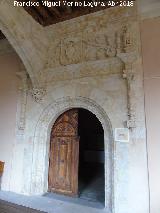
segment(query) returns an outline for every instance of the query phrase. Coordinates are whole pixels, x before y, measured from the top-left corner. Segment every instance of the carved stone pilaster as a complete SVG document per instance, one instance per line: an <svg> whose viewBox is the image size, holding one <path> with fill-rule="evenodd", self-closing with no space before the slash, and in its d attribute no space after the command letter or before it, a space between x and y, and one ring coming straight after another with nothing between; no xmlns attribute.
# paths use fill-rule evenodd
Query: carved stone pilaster
<svg viewBox="0 0 160 213"><path fill-rule="evenodd" d="M127 102L128 114L127 127L130 129L137 127L136 126L135 122L136 120L135 110L131 100L132 95L133 97L132 90L132 84L135 79L134 72L133 73L131 64L126 64L125 69L124 71L123 69L123 78L126 79L127 85Z"/></svg>
<svg viewBox="0 0 160 213"><path fill-rule="evenodd" d="M26 110L27 98L28 89L27 80L27 75L25 71L25 70L20 71L22 72L18 72L16 73L17 75L21 80L21 86L19 88L19 97L18 102L17 119L17 133L18 135L22 135L24 133L25 127Z"/></svg>

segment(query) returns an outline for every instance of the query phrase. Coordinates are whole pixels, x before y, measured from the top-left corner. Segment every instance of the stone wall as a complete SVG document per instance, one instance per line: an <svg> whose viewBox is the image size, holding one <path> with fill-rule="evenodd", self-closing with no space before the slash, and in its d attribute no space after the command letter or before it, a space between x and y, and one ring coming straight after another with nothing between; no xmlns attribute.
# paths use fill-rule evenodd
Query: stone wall
<svg viewBox="0 0 160 213"><path fill-rule="evenodd" d="M10 191L26 194L42 194L47 192L48 162L49 144L51 127L58 116L66 110L75 107L81 107L89 110L97 116L102 124L105 132L105 196L106 212L125 213L148 213L148 186L145 131L144 114L144 105L142 76L142 67L140 47L140 39L139 24L136 5L132 8L118 7L102 11L44 28L35 23L22 9L12 7L8 0L0 4L1 20L1 28L22 59L31 80L28 79L23 67L20 74L23 84L17 117L17 143L14 150ZM130 141L127 143L114 141L114 134L115 128L124 128L128 128L130 133ZM18 176L22 177L21 184L18 190L15 181ZM23 166L16 173L17 164L23 161ZM23 20L27 23L26 27L18 18L23 15ZM5 10L10 10L10 14L6 16ZM11 27L14 21L14 27ZM5 184L3 188L5 191Z"/></svg>
<svg viewBox="0 0 160 213"><path fill-rule="evenodd" d="M16 73L20 71L20 62L19 58L15 53L7 41L8 40L0 40L0 71L1 75L0 80L0 161L4 161L5 163L4 171L2 179L2 190L4 187L6 191L10 189L10 181L12 166L12 158L14 147L16 143L16 131L15 133L16 120L17 104L19 88L20 84L19 80L16 75Z"/></svg>

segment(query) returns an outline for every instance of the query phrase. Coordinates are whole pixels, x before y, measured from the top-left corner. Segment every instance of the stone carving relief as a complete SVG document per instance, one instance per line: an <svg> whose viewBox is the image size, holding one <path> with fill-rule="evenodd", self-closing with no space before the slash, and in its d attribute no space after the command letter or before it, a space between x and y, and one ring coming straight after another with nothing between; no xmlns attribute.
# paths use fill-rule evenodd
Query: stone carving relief
<svg viewBox="0 0 160 213"><path fill-rule="evenodd" d="M49 55L52 55L53 57L51 61L50 62L51 67L52 66L56 66L56 67L60 65L61 63L60 62L61 48L61 41L55 41L53 47L54 45L54 52L53 50L50 46L49 51Z"/></svg>
<svg viewBox="0 0 160 213"><path fill-rule="evenodd" d="M135 118L134 107L131 102L132 90L132 82L134 78L134 74L127 64L136 57L138 53L137 45L138 40L136 32L137 28L137 24L135 21L131 22L126 19L125 21L109 21L106 19L100 19L98 18L93 21L88 21L83 25L79 25L80 29L76 29L75 31L67 32L64 30L60 38L57 36L53 43L50 47L48 57L47 68L55 68L51 70L49 74L51 82L57 81L74 79L78 78L114 74L122 73L124 70L123 76L126 80L127 84L128 98L128 119L127 124L128 128L135 128ZM65 66L68 65L74 65L74 70L72 66ZM59 69L60 65L62 67ZM53 59L54 54L54 61Z"/></svg>
<svg viewBox="0 0 160 213"><path fill-rule="evenodd" d="M105 32L96 33L95 37L94 38L93 34L89 34L89 33L85 35L86 37L87 38L83 40L84 47L83 45L84 53L84 60L101 60L105 59L109 57L115 57L117 53L116 49L115 40L115 35L113 35L113 37L110 35L106 35L108 34L104 31ZM93 39L90 39L91 38Z"/></svg>
<svg viewBox="0 0 160 213"><path fill-rule="evenodd" d="M118 57L118 54L130 52L134 50L133 30L128 24L120 26L119 28L114 27L113 30L108 30L109 27L101 27L98 31L95 26L89 26L84 29L81 33L77 33L69 35L64 35L64 37L60 39L56 39L49 49L48 54L48 58L47 67L54 67L73 64L76 64L89 61L102 60L112 58Z"/></svg>
<svg viewBox="0 0 160 213"><path fill-rule="evenodd" d="M46 94L46 89L44 88L34 88L31 90L31 94L33 98L36 102L41 102L43 98Z"/></svg>
<svg viewBox="0 0 160 213"><path fill-rule="evenodd" d="M116 35L117 45L117 52L120 53L127 53L133 51L134 44L134 40L132 34L131 36L131 31L130 26L126 25L125 25L119 30L121 31L118 31Z"/></svg>
<svg viewBox="0 0 160 213"><path fill-rule="evenodd" d="M62 41L61 46L62 44L61 49L61 58L60 58L62 66L63 65L72 64L76 64L80 62L81 58L81 42L80 38L76 37L78 38L73 38L69 37L71 38L67 38Z"/></svg>

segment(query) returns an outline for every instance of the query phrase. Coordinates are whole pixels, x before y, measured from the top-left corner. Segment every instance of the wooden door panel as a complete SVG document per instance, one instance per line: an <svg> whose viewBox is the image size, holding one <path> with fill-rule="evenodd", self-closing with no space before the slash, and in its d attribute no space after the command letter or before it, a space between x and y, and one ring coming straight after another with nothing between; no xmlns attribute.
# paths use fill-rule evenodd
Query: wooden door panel
<svg viewBox="0 0 160 213"><path fill-rule="evenodd" d="M78 170L79 148L79 141L77 135L78 129L78 116L74 114L78 114L78 111L74 109L67 112L60 116L57 120L52 130L51 137L50 153L49 174L49 191L61 193L69 195L76 195L78 192Z"/></svg>

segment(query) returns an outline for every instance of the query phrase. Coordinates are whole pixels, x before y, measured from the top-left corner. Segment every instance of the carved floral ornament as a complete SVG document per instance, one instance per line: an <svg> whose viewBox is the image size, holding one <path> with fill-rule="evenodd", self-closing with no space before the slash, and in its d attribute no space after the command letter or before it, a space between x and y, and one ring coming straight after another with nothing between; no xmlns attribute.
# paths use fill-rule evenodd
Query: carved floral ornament
<svg viewBox="0 0 160 213"><path fill-rule="evenodd" d="M38 102L42 101L43 98L46 94L46 89L44 88L34 88L31 90L31 94L33 98L36 102Z"/></svg>
<svg viewBox="0 0 160 213"><path fill-rule="evenodd" d="M47 67L55 67L59 66L72 64L76 64L87 61L103 60L109 58L115 57L122 53L128 53L134 51L135 47L135 42L134 35L132 27L128 24L120 27L119 29L110 31L106 28L101 28L100 31L94 29L93 26L88 27L81 33L76 33L67 37L60 39L56 39L49 49L48 54L48 58Z"/></svg>

